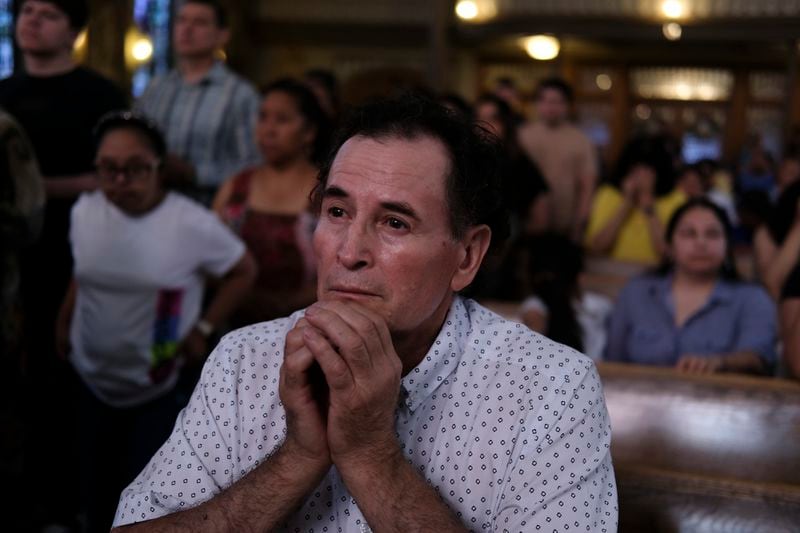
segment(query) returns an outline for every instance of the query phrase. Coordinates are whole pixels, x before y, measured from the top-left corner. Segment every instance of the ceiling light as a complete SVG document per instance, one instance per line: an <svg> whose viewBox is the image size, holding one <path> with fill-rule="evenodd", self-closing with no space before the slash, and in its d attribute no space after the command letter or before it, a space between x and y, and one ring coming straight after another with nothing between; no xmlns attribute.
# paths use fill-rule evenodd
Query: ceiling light
<svg viewBox="0 0 800 533"><path fill-rule="evenodd" d="M611 89L612 85L612 81L609 75L604 73L601 73L596 76L595 82L598 88L603 91L607 91Z"/></svg>
<svg viewBox="0 0 800 533"><path fill-rule="evenodd" d="M476 2L472 0L460 0L456 5L455 10L456 14L460 19L465 20L474 20L478 16L479 12L478 7Z"/></svg>
<svg viewBox="0 0 800 533"><path fill-rule="evenodd" d="M132 46L132 57L136 60L143 63L149 60L153 54L153 45L151 40L147 37L143 36L138 39Z"/></svg>
<svg viewBox="0 0 800 533"><path fill-rule="evenodd" d="M667 39L672 41L679 40L682 35L682 28L679 23L674 22L670 22L662 25L662 30L664 35Z"/></svg>
<svg viewBox="0 0 800 533"><path fill-rule="evenodd" d="M662 13L668 18L673 19L679 18L683 15L684 11L684 7L681 1L677 0L664 0L661 6Z"/></svg>
<svg viewBox="0 0 800 533"><path fill-rule="evenodd" d="M550 60L554 58L558 55L560 48L559 40L552 36L546 35L536 35L524 39L524 47L530 57L539 60Z"/></svg>
<svg viewBox="0 0 800 533"><path fill-rule="evenodd" d="M688 84L683 82L678 82L674 87L675 94L678 99L685 100L689 100L692 95L692 88Z"/></svg>

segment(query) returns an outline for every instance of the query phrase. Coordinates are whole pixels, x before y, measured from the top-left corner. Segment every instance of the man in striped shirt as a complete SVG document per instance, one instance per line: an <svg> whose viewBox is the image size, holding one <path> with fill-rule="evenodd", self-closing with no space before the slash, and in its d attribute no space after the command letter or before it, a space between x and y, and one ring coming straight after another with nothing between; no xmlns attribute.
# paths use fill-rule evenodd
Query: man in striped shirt
<svg viewBox="0 0 800 533"><path fill-rule="evenodd" d="M178 60L177 68L165 75L153 80L137 103L137 108L157 122L165 134L171 157L167 165L180 175L194 176L198 199L209 205L218 186L227 178L245 167L258 163L260 156L254 142L253 130L257 116L260 99L254 88L216 59L215 53L225 45L229 36L225 13L217 0L185 0L179 10L173 33L173 44Z"/></svg>

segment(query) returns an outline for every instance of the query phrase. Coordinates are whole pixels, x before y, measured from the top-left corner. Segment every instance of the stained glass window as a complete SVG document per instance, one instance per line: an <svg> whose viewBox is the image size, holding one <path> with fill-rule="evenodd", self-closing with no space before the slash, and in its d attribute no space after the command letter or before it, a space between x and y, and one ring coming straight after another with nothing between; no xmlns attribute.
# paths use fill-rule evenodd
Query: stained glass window
<svg viewBox="0 0 800 533"><path fill-rule="evenodd" d="M138 97L144 90L152 77L162 74L168 71L170 67L170 57L171 45L170 40L171 0L135 0L133 18L139 29L151 37L153 45L153 55L151 61L135 70L132 79L132 92L134 97Z"/></svg>
<svg viewBox="0 0 800 533"><path fill-rule="evenodd" d="M0 0L0 78L4 78L9 76L13 73L14 67L14 51L12 35L13 35L13 23L12 0Z"/></svg>

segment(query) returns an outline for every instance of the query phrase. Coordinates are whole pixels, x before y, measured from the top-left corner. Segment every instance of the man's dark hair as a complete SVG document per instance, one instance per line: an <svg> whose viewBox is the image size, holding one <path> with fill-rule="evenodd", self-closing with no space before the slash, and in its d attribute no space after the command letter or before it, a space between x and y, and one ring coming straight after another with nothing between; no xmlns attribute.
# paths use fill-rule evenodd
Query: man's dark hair
<svg viewBox="0 0 800 533"><path fill-rule="evenodd" d="M571 104L574 102L574 93L572 88L564 79L557 77L549 77L540 81L537 86L535 92L535 100L539 100L544 90L555 90L561 93L567 102Z"/></svg>
<svg viewBox="0 0 800 533"><path fill-rule="evenodd" d="M227 28L228 21L227 18L227 14L221 3L217 0L182 0L181 6L188 4L198 4L207 6L212 9L215 19L218 28Z"/></svg>
<svg viewBox="0 0 800 533"><path fill-rule="evenodd" d="M69 20L71 28L78 31L85 27L88 21L89 15L89 10L87 0L41 0L53 4L65 14ZM20 8L25 4L26 0L15 2L17 14Z"/></svg>
<svg viewBox="0 0 800 533"><path fill-rule="evenodd" d="M312 148L311 159L313 163L318 164L326 157L332 126L329 118L321 107L314 93L304 84L291 78L283 78L273 82L262 89L262 97L274 92L281 92L289 96L295 103L299 112L307 123L315 128L316 132Z"/></svg>
<svg viewBox="0 0 800 533"><path fill-rule="evenodd" d="M338 131L327 159L321 167L319 182L312 195L313 205L319 210L333 161L340 149L347 140L357 136L381 140L390 139L415 140L426 136L439 140L447 150L451 166L445 180L446 194L449 210L451 229L454 238L461 238L470 227L484 223L492 230L492 248L497 247L507 238L509 229L508 213L503 202L499 169L500 147L496 139L482 128L446 108L429 97L414 93L406 93L398 97L375 101L351 110Z"/></svg>

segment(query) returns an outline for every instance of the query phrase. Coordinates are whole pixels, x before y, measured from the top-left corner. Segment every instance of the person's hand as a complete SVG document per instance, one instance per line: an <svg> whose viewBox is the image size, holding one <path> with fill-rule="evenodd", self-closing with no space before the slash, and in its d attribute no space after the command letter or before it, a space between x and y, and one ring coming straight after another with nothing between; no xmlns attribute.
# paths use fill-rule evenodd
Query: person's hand
<svg viewBox="0 0 800 533"><path fill-rule="evenodd" d="M638 196L639 186L639 180L637 174L629 174L624 179L622 185L623 201L630 205L635 204Z"/></svg>
<svg viewBox="0 0 800 533"><path fill-rule="evenodd" d="M306 319L300 319L292 330L287 334L284 352L284 360L280 372L279 395L287 415L287 436L284 445L290 448L292 452L319 465L320 469L327 468L331 462L326 433L326 420L328 405L328 390L320 369L312 353L305 345L305 332L311 328Z"/></svg>
<svg viewBox="0 0 800 533"><path fill-rule="evenodd" d="M676 369L682 372L694 374L709 374L718 372L723 369L724 363L722 356L707 356L692 354L686 354L681 357L676 364Z"/></svg>
<svg viewBox="0 0 800 533"><path fill-rule="evenodd" d="M184 357L187 364L191 366L200 365L204 362L207 355L207 338L193 328L181 343L178 349L178 353Z"/></svg>
<svg viewBox="0 0 800 533"><path fill-rule="evenodd" d="M379 465L396 458L400 450L394 426L399 395L402 364L394 348L388 328L384 320L363 306L350 302L329 301L315 303L305 313L311 327L304 331L304 342L320 365L330 389L327 436L333 462L341 469L353 465Z"/></svg>

